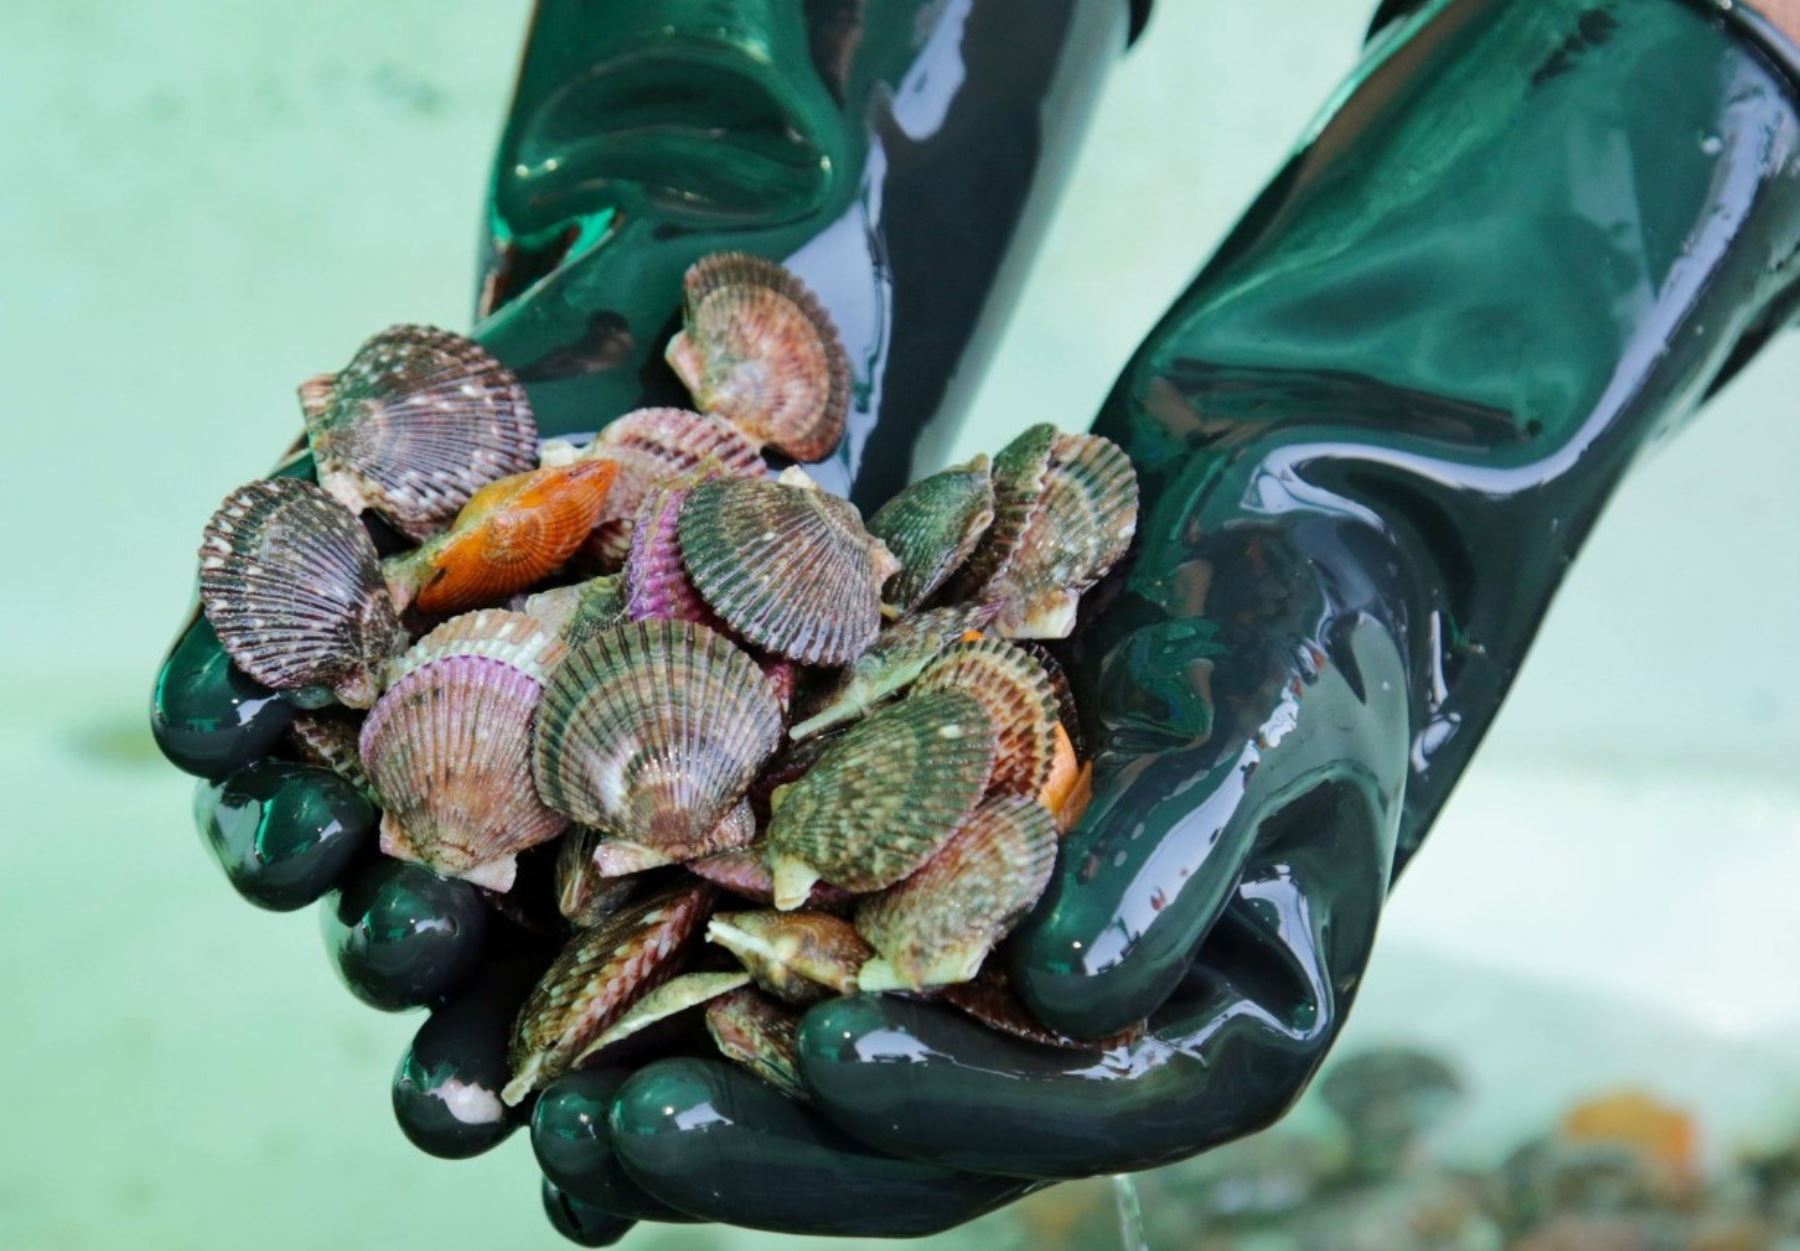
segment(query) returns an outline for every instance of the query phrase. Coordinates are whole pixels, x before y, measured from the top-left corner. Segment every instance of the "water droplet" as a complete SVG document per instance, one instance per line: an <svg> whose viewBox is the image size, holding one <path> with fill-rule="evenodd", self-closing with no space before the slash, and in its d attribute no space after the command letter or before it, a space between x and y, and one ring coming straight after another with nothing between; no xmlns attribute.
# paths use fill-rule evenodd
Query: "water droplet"
<svg viewBox="0 0 1800 1251"><path fill-rule="evenodd" d="M1721 137L1711 134L1703 134L1700 141L1700 151L1707 156L1715 156L1722 152L1724 145Z"/></svg>

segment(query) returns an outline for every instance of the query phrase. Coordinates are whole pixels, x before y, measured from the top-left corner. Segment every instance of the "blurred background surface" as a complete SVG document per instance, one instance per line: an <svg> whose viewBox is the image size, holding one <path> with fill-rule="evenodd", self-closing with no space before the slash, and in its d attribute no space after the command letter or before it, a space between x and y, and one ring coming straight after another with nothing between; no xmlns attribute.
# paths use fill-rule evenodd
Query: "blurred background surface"
<svg viewBox="0 0 1800 1251"><path fill-rule="evenodd" d="M298 429L292 386L396 320L466 325L479 202L528 9L527 0L317 0L299 8L199 0L8 0L0 10L0 468L0 531L10 539L0 622L0 988L0 1247L26 1250L558 1246L537 1212L534 1167L523 1134L486 1159L452 1165L417 1154L390 1121L386 1083L417 1019L374 1015L333 984L311 912L276 917L242 905L202 855L186 814L192 784L157 758L144 722L150 677L189 602L198 531L224 492L265 467ZM1399 1045L1440 1057L1463 1092L1416 1119L1431 1130L1404 1176L1426 1169L1450 1198L1363 1196L1375 1211L1462 1211L1447 1170L1493 1167L1583 1101L1632 1087L1679 1111L1696 1134L1688 1179L1800 1136L1800 915L1800 708L1791 673L1800 630L1800 548L1790 541L1800 454L1800 338L1780 341L1698 423L1626 484L1577 567L1495 732L1397 896L1340 1058ZM1268 175L1354 58L1370 5L1340 0L1273 0L1261 6L1169 0L1111 83L1038 268L954 454L994 448L1032 420L1084 426L1131 349ZM1311 1147L1250 1146L1142 1182L1150 1246L1361 1246L1358 1221L1340 1217L1347 1123L1313 1099L1282 1132ZM929 1247L1104 1246L1112 1237L1112 1196L1095 1183L1063 1188ZM692 1228L638 1231L628 1246L703 1251L779 1246L774 1237ZM1337 1241L1258 1241L1258 1205L1305 1211ZM1479 1232L1417 1245L1500 1245ZM1609 1103L1596 1116L1664 1125Z"/></svg>

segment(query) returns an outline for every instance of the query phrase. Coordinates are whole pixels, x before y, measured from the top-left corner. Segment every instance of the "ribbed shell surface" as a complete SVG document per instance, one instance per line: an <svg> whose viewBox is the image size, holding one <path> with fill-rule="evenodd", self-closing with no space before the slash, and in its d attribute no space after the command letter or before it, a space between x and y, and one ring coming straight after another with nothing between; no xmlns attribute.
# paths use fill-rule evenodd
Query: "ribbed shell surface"
<svg viewBox="0 0 1800 1251"><path fill-rule="evenodd" d="M869 520L868 531L885 543L903 566L886 587L885 601L903 612L914 610L961 568L994 519L994 494L988 457L980 456L967 464L947 469L911 485L879 509Z"/></svg>

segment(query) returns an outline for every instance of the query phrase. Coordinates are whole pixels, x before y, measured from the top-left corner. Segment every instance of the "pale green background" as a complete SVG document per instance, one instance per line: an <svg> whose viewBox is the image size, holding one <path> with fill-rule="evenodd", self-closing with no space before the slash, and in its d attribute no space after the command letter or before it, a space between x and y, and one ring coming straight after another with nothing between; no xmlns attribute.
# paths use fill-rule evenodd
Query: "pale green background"
<svg viewBox="0 0 1800 1251"><path fill-rule="evenodd" d="M0 827L0 1248L533 1248L559 1245L539 1219L524 1139L477 1163L435 1163L403 1143L385 1106L388 1074L416 1021L367 1012L332 983L310 912L279 918L241 905L206 861L187 822L189 783L155 759L143 723L150 675L188 601L199 525L226 490L262 469L295 431L294 382L342 360L365 333L396 320L464 324L481 185L527 11L524 0L0 0L0 534L7 543L0 606L0 770L9 804ZM1353 1031L1363 1042L1402 1037L1455 1049L1477 1078L1478 1099L1452 1133L1461 1151L1490 1154L1580 1092L1623 1080L1646 1082L1704 1115L1713 1152L1800 1124L1793 1035L1799 1029L1800 709L1792 687L1800 630L1800 556L1791 538L1800 455L1800 342L1785 341L1621 493L1558 604L1508 711L1394 905ZM1119 68L963 447L990 449L1028 420L1083 425L1128 353L1351 62L1368 6L1355 0L1167 1L1146 43ZM635 1247L774 1246L779 1240L688 1230L633 1235ZM980 1231L987 1251L1026 1237L1009 1217ZM1577 1043L1542 1051L1546 1018L1576 1027Z"/></svg>

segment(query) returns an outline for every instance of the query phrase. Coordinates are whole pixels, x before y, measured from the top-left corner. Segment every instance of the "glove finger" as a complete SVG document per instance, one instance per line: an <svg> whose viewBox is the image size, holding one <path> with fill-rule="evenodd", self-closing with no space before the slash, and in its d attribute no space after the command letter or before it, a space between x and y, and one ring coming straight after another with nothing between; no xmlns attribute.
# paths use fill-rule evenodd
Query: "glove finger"
<svg viewBox="0 0 1800 1251"><path fill-rule="evenodd" d="M287 697L258 684L235 668L205 616L195 613L158 672L151 700L151 726L155 740L166 758L181 770L207 778L220 778L268 755L291 725L296 710Z"/></svg>
<svg viewBox="0 0 1800 1251"><path fill-rule="evenodd" d="M596 1248L609 1247L617 1244L634 1225L632 1220L611 1214L561 1191L546 1178L541 1185L541 1195L545 1214L558 1233L578 1246Z"/></svg>
<svg viewBox="0 0 1800 1251"><path fill-rule="evenodd" d="M555 1081L539 1095L532 1116L531 1141L536 1158L547 1179L561 1191L602 1211L634 1220L688 1222L696 1220L651 1196L628 1174L613 1147L609 1117L616 1094L632 1073L623 1068L603 1068L574 1072Z"/></svg>
<svg viewBox="0 0 1800 1251"><path fill-rule="evenodd" d="M275 911L290 911L312 903L334 887L373 845L378 813L351 785L326 769L263 759L234 772L217 784L201 781L195 790L194 817L205 845L238 893L252 904Z"/></svg>
<svg viewBox="0 0 1800 1251"><path fill-rule="evenodd" d="M808 1235L905 1237L925 1235L955 1226L1025 1194L1031 1185L1018 1180L964 1173L875 1153L840 1133L817 1114L736 1067L715 1060L675 1059L651 1065L630 1079L621 1090L612 1112L613 1144L628 1171L652 1194L677 1208L711 1220L760 1229Z"/></svg>

